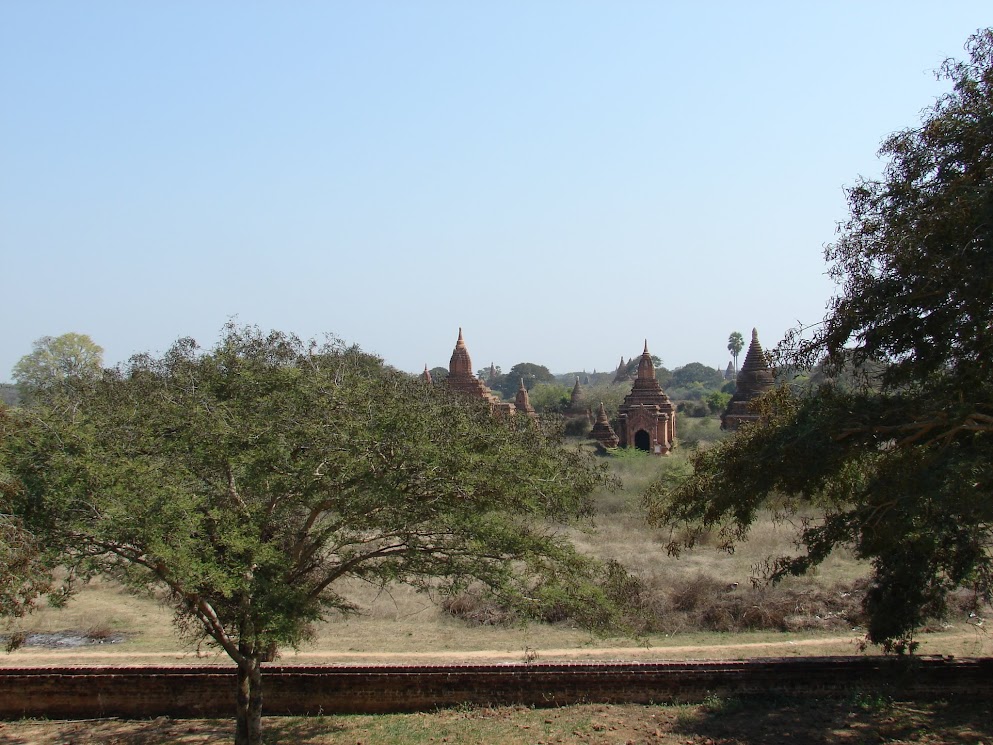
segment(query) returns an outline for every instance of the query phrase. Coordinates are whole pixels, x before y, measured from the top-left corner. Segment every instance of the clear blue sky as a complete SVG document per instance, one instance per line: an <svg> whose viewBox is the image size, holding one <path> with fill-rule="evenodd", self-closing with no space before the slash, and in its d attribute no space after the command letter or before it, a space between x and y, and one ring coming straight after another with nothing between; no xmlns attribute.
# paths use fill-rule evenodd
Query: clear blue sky
<svg viewBox="0 0 993 745"><path fill-rule="evenodd" d="M112 364L189 335L209 347L228 318L310 337L332 332L408 371L447 363L461 325L476 368L530 361L557 371L614 369L620 356L637 356L645 339L670 368L693 361L725 366L728 333L756 328L769 347L793 324L819 321L832 290L821 255L846 213L843 187L881 170L875 152L885 134L916 124L921 111L947 88L932 72L948 56L962 57L966 36L993 21L990 2L542 2L359 2L61 2L0 0L0 381L39 336L74 332L90 334Z"/></svg>

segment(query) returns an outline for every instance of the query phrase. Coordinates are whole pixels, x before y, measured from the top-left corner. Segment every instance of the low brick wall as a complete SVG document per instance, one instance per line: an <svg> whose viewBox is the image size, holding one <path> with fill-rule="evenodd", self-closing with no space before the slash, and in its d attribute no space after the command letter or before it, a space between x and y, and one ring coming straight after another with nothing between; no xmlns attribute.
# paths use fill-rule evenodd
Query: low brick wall
<svg viewBox="0 0 993 745"><path fill-rule="evenodd" d="M473 666L373 667L295 667L267 666L264 673L264 711L270 715L409 712L463 704L493 705L520 704L547 707L583 702L624 703L697 702L710 695L723 696L769 694L832 696L849 694L854 688L883 688L903 697L993 696L993 659L954 659L937 657L906 660L887 658L812 658L726 662L524 664ZM111 716L128 718L232 716L235 698L235 669L203 666L176 668L0 668L0 717L89 718Z"/></svg>

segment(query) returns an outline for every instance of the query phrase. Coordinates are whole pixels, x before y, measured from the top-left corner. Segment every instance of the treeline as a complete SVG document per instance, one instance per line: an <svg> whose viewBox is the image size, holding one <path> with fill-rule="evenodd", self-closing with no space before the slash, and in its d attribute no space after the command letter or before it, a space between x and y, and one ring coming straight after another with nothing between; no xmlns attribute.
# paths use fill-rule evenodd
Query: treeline
<svg viewBox="0 0 993 745"><path fill-rule="evenodd" d="M0 383L0 401L8 405L13 406L19 404L20 398L16 385L5 383Z"/></svg>

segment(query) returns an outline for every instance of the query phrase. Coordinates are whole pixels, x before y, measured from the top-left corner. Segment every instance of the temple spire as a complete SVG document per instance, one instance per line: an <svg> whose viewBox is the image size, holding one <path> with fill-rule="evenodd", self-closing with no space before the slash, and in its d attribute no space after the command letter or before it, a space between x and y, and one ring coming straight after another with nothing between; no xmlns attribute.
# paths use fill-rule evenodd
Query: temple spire
<svg viewBox="0 0 993 745"><path fill-rule="evenodd" d="M753 328L751 340L743 363L737 374L735 392L722 417L722 429L735 430L742 424L758 420L760 415L751 408L751 402L774 386L774 376L767 363L764 352L758 338L757 330Z"/></svg>
<svg viewBox="0 0 993 745"><path fill-rule="evenodd" d="M535 410L530 402L528 392L524 384L523 378L521 378L518 390L515 399L515 407L518 413L525 413L529 415L535 415Z"/></svg>
<svg viewBox="0 0 993 745"><path fill-rule="evenodd" d="M424 370L422 376L425 381L429 384L433 384L433 379L426 363L425 362Z"/></svg>
<svg viewBox="0 0 993 745"><path fill-rule="evenodd" d="M655 379L656 375L653 361L647 347L647 341L646 339L643 353L639 361L637 378L642 379Z"/></svg>
<svg viewBox="0 0 993 745"><path fill-rule="evenodd" d="M456 345L450 360L450 377L464 377L473 375L471 359L467 350L463 335L462 329L460 326L458 338Z"/></svg>

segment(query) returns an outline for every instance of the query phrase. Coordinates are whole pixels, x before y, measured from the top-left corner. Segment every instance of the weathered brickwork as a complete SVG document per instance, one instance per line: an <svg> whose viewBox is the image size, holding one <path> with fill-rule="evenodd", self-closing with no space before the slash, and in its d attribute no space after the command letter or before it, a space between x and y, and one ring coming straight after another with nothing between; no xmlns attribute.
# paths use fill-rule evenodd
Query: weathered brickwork
<svg viewBox="0 0 993 745"><path fill-rule="evenodd" d="M659 455L668 454L675 445L676 429L676 414L674 406L657 381L654 364L645 342L644 350L639 361L637 376L628 395L619 407L619 428L617 433L621 447L635 447Z"/></svg>
<svg viewBox="0 0 993 745"><path fill-rule="evenodd" d="M629 703L697 702L710 695L782 694L828 696L847 695L859 687L884 687L893 694L909 698L962 696L987 697L993 694L993 659L918 658L913 660L874 658L816 658L719 662L531 664L476 666L370 667L266 667L264 682L266 714L274 715L409 712L463 704L556 706L582 702ZM185 668L56 668L0 669L0 717L89 718L111 716L128 718L232 716L235 697L235 673L232 668L189 667Z"/></svg>
<svg viewBox="0 0 993 745"><path fill-rule="evenodd" d="M764 352L759 342L757 331L753 327L751 341L744 362L736 378L736 390L721 418L721 428L728 430L736 430L742 425L758 420L759 416L751 407L752 401L774 387L774 377L767 364Z"/></svg>

